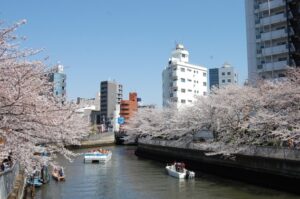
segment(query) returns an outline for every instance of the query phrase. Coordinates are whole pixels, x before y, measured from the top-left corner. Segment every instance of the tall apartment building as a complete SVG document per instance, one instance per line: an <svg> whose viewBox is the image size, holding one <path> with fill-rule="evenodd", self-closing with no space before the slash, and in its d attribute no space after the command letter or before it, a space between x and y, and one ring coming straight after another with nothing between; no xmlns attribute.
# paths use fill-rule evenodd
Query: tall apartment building
<svg viewBox="0 0 300 199"><path fill-rule="evenodd" d="M201 66L195 65L189 63L189 52L185 49L183 45L177 44L175 49L172 53L167 66L163 71L162 75L163 89L163 107L167 106L171 103L175 103L177 107L190 104L195 100L195 96L203 96L207 94L207 68Z"/></svg>
<svg viewBox="0 0 300 199"><path fill-rule="evenodd" d="M209 87L210 89L215 86L216 87L225 86L229 84L237 84L238 82L238 75L234 68L230 64L226 63L225 62L223 66L219 68L215 68L209 69Z"/></svg>
<svg viewBox="0 0 300 199"><path fill-rule="evenodd" d="M114 81L102 81L100 85L100 93L101 91L100 98L100 112L101 122L102 124L111 125L111 122L114 117L114 113L119 107L122 99L122 95L123 91L122 85Z"/></svg>
<svg viewBox="0 0 300 199"><path fill-rule="evenodd" d="M284 72L288 66L300 66L300 0L245 0L247 34L248 67L248 80L253 83L259 78L275 78L284 76Z"/></svg>
<svg viewBox="0 0 300 199"><path fill-rule="evenodd" d="M49 73L49 81L52 82L53 82L53 91L54 95L60 98L61 98L63 104L66 99L66 73L65 75L64 70L63 65L60 65L60 64L56 66L53 71Z"/></svg>
<svg viewBox="0 0 300 199"><path fill-rule="evenodd" d="M124 117L126 122L133 116L136 111L137 113L138 107L138 102L137 93L133 92L134 93L129 93L129 100L123 100L121 101L120 112L120 116Z"/></svg>

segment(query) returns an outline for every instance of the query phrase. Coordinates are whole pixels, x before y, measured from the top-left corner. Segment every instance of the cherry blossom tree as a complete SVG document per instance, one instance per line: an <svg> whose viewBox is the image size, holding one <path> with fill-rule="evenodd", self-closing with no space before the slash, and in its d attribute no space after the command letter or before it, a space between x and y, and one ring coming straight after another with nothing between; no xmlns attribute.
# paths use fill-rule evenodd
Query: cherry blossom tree
<svg viewBox="0 0 300 199"><path fill-rule="evenodd" d="M259 96L259 106L256 112L250 119L251 124L250 129L254 130L260 137L260 139L256 141L260 144L268 144L285 145L289 145L295 147L300 148L300 80L299 82L300 74L300 69L291 69L287 72L287 76L288 77L272 81L264 81L258 88Z"/></svg>
<svg viewBox="0 0 300 199"><path fill-rule="evenodd" d="M34 61L30 60L31 56L36 54L38 51L28 50L22 50L19 44L20 39L14 35L17 28L25 22L25 20L10 27L4 27L2 23L0 31L0 129L0 138L4 140L4 144L0 146L0 155L5 155L11 152L13 160L18 160L28 173L36 166L39 167L47 161L52 161L55 154L60 153L70 160L75 154L64 147L68 145L80 144L80 140L88 131L88 124L75 111L77 107L73 104L69 103L62 104L60 99L54 96L52 90L54 84L49 82L48 73L53 70L47 67L42 60ZM48 157L35 156L36 146L42 144L45 148L52 156Z"/></svg>
<svg viewBox="0 0 300 199"><path fill-rule="evenodd" d="M286 144L299 148L300 146L300 96L300 74L299 69L292 69L287 72L287 77L281 79L264 81L260 82L258 87L231 85L213 89L208 97L200 97L195 101L193 105L178 109L174 107L166 108L159 110L140 110L128 126L128 134L132 136L131 132L135 132L135 135L146 137L149 139L156 139L158 138L168 140L177 137L182 137L193 134L202 130L208 130L214 133L214 142L211 144L215 150L222 151L222 153L234 153L248 146L255 145L275 145L286 146Z"/></svg>

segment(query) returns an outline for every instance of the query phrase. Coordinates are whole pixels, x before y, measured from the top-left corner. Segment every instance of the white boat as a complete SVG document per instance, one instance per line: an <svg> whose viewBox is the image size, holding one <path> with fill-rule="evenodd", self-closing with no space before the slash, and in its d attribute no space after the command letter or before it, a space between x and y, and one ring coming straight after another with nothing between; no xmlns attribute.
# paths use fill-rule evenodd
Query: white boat
<svg viewBox="0 0 300 199"><path fill-rule="evenodd" d="M102 149L98 149L100 150L94 150L84 154L84 162L87 163L97 163L106 162L111 159L112 153L111 151Z"/></svg>
<svg viewBox="0 0 300 199"><path fill-rule="evenodd" d="M166 168L166 169L169 175L174 177L177 178L182 179L187 178L185 179L190 179L195 177L195 173L196 172L190 171L184 168L184 164L182 163L175 163L171 165L167 165Z"/></svg>

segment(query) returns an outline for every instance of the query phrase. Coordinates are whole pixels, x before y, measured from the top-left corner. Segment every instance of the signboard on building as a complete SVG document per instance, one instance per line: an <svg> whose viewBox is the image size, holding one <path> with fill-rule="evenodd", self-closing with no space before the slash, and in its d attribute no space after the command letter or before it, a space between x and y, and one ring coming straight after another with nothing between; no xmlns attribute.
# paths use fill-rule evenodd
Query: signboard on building
<svg viewBox="0 0 300 199"><path fill-rule="evenodd" d="M125 122L125 118L123 117L119 117L118 120L118 124L124 124Z"/></svg>

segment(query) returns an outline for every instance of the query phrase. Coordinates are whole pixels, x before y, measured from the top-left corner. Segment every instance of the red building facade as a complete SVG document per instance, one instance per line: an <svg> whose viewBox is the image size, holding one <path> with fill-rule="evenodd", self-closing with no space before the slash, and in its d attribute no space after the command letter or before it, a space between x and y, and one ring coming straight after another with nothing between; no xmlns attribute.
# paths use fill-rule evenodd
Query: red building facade
<svg viewBox="0 0 300 199"><path fill-rule="evenodd" d="M120 109L120 116L125 118L125 122L129 122L127 121L133 116L136 111L137 113L138 106L137 93L135 92L131 92L133 93L129 93L129 100L121 100Z"/></svg>

